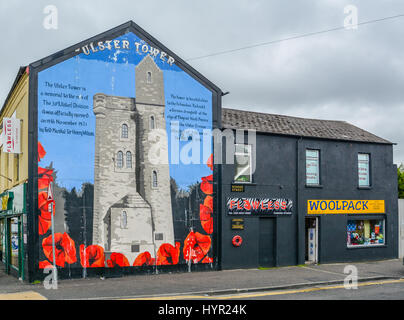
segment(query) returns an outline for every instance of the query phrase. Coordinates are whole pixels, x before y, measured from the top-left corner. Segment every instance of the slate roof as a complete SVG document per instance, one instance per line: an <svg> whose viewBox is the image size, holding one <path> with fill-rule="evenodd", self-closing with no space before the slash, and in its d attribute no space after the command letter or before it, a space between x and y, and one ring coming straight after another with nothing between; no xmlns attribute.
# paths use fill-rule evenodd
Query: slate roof
<svg viewBox="0 0 404 320"><path fill-rule="evenodd" d="M224 108L222 108L222 127L225 129L254 129L258 132L286 135L339 140L388 144L393 144L393 143L348 123L344 121L323 120L302 118L282 115L271 114Z"/></svg>

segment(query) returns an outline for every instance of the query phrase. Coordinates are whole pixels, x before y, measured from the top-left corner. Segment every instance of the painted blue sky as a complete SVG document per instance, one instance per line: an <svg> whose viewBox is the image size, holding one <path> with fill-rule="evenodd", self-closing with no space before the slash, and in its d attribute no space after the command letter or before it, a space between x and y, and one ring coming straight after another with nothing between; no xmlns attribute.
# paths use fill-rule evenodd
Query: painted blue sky
<svg viewBox="0 0 404 320"><path fill-rule="evenodd" d="M95 132L95 117L92 111L93 97L96 93L126 97L136 97L135 86L135 67L145 56L136 53L134 43L142 41L131 32L116 39L130 41L130 50L120 49L98 51L87 56L83 53L38 73L38 139L44 147L47 153L39 165L45 167L52 163L57 172L57 183L68 189L75 187L79 191L83 183L87 182L94 183L94 151L95 137L54 133L41 131L44 127L51 128ZM205 102L197 102L204 105L203 112L208 120L207 127L212 128L212 93L204 87L177 66L162 62L157 55L155 62L164 72L167 130L170 148L170 124L168 120L173 118L179 113L169 107L176 100L171 97L176 96L199 98ZM190 185L199 181L203 177L211 174L210 170L205 164L195 165L176 165L170 164L170 174L181 188L186 189ZM77 122L77 120L65 115L57 114L44 114L44 110L54 112L76 112L85 115L85 126L77 124L72 125L49 123L56 120ZM74 103L79 104L83 108L72 108L56 105L60 100L67 104ZM70 85L77 88L56 89L55 84ZM205 162L210 154L203 154L201 144L201 163ZM63 98L46 95L61 93L68 96ZM181 142L180 148L184 146L188 142ZM46 105L45 98L50 105ZM197 121L190 121L195 125ZM68 97L70 93L74 98Z"/></svg>

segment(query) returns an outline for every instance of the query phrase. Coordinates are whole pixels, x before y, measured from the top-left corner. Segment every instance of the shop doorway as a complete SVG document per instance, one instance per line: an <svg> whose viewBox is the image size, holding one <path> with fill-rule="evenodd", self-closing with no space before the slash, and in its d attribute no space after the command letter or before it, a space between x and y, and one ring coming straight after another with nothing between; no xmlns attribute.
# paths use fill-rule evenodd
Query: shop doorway
<svg viewBox="0 0 404 320"><path fill-rule="evenodd" d="M259 267L275 267L275 245L274 247L275 241L275 219L271 218L259 218Z"/></svg>
<svg viewBox="0 0 404 320"><path fill-rule="evenodd" d="M311 217L305 219L305 258L306 264L317 264L318 262L318 226L318 219L317 217L311 218Z"/></svg>
<svg viewBox="0 0 404 320"><path fill-rule="evenodd" d="M6 223L6 219L0 219L0 261L4 263L5 265L6 261Z"/></svg>
<svg viewBox="0 0 404 320"><path fill-rule="evenodd" d="M0 218L0 260L4 269L7 274L12 274L19 277L23 277L23 272L22 259L23 259L21 242L21 227L21 216L11 216L11 217Z"/></svg>

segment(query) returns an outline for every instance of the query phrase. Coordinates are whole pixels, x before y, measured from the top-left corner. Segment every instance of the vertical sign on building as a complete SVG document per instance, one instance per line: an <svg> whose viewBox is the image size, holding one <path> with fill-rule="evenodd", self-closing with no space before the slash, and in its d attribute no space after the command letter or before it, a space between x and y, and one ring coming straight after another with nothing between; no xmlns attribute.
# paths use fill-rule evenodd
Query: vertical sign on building
<svg viewBox="0 0 404 320"><path fill-rule="evenodd" d="M3 152L8 153L20 153L20 119L12 118L4 118L3 121L3 129L2 138L3 148Z"/></svg>
<svg viewBox="0 0 404 320"><path fill-rule="evenodd" d="M319 177L319 151L317 150L306 150L306 184L309 185L318 185L320 184Z"/></svg>

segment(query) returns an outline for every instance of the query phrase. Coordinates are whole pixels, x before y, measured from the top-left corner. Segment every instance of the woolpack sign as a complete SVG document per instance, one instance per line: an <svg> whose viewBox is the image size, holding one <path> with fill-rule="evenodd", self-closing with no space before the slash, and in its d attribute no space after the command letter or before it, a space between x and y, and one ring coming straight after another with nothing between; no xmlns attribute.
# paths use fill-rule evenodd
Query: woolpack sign
<svg viewBox="0 0 404 320"><path fill-rule="evenodd" d="M227 210L229 215L271 215L292 214L293 203L291 199L283 199L267 198L263 199L259 198L228 198L227 203Z"/></svg>
<svg viewBox="0 0 404 320"><path fill-rule="evenodd" d="M308 200L307 209L307 214L357 214L380 213L385 213L385 204L384 200Z"/></svg>

